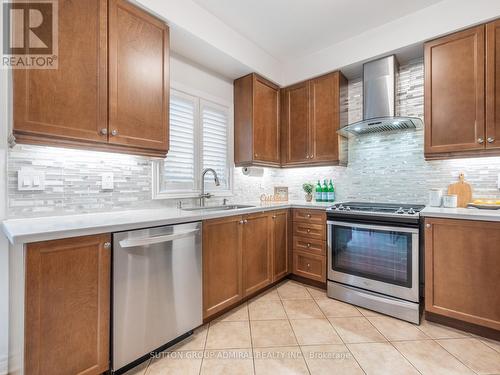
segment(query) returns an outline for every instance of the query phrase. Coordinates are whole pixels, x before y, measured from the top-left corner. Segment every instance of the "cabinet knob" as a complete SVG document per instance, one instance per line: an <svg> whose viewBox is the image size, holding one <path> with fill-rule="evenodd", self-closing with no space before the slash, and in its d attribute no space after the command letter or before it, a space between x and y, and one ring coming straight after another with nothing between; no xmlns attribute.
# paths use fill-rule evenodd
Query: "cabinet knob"
<svg viewBox="0 0 500 375"><path fill-rule="evenodd" d="M307 267L308 268L310 268L310 264L308 262Z"/></svg>
<svg viewBox="0 0 500 375"><path fill-rule="evenodd" d="M484 143L484 139L482 138L478 138L477 142L480 144L483 144Z"/></svg>
<svg viewBox="0 0 500 375"><path fill-rule="evenodd" d="M103 128L100 130L100 134L102 135L106 135L108 134L108 130L107 128Z"/></svg>
<svg viewBox="0 0 500 375"><path fill-rule="evenodd" d="M276 219L276 215L274 215L273 214L272 219Z"/></svg>
<svg viewBox="0 0 500 375"><path fill-rule="evenodd" d="M311 246L311 244L309 243L307 243L307 248L310 248Z"/></svg>
<svg viewBox="0 0 500 375"><path fill-rule="evenodd" d="M246 219L242 221L244 222L243 223L245 224L249 221Z"/></svg>
<svg viewBox="0 0 500 375"><path fill-rule="evenodd" d="M111 248L111 243L109 242L105 242L104 244L104 248L107 249Z"/></svg>
<svg viewBox="0 0 500 375"><path fill-rule="evenodd" d="M241 220L240 219L239 224L244 224L244 222L245 221Z"/></svg>
<svg viewBox="0 0 500 375"><path fill-rule="evenodd" d="M112 137L113 136L117 136L118 134L118 130L117 129L113 129L111 132Z"/></svg>
<svg viewBox="0 0 500 375"><path fill-rule="evenodd" d="M487 139L488 143L493 143L495 140L496 139L492 137L488 137Z"/></svg>
<svg viewBox="0 0 500 375"><path fill-rule="evenodd" d="M309 159L311 157L308 155L306 155L306 159Z"/></svg>
<svg viewBox="0 0 500 375"><path fill-rule="evenodd" d="M311 230L309 229L307 229L307 233L310 233Z"/></svg>
<svg viewBox="0 0 500 375"><path fill-rule="evenodd" d="M426 228L431 228L431 224L427 223L429 224L426 224Z"/></svg>
<svg viewBox="0 0 500 375"><path fill-rule="evenodd" d="M307 214L307 218L311 218L311 214Z"/></svg>

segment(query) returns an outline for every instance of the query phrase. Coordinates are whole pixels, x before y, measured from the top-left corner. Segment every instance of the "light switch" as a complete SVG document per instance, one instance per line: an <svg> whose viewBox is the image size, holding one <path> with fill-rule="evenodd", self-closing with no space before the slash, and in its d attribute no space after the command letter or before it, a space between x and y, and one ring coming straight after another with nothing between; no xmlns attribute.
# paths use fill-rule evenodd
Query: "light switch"
<svg viewBox="0 0 500 375"><path fill-rule="evenodd" d="M114 176L112 172L106 172L102 174L101 179L101 186L102 190L113 190L114 188Z"/></svg>
<svg viewBox="0 0 500 375"><path fill-rule="evenodd" d="M22 168L18 172L18 191L41 191L45 190L45 174L43 171L39 171L32 168Z"/></svg>

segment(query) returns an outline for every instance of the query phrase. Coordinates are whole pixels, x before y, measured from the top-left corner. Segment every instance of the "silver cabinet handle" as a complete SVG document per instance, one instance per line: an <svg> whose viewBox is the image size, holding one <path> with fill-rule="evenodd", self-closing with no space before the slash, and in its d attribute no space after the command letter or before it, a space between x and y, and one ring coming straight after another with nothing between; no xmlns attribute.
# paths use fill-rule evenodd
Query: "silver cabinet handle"
<svg viewBox="0 0 500 375"><path fill-rule="evenodd" d="M276 217L278 216L274 215L273 214L272 219L276 219Z"/></svg>
<svg viewBox="0 0 500 375"><path fill-rule="evenodd" d="M308 262L307 266L308 270L310 268L310 264Z"/></svg>
<svg viewBox="0 0 500 375"><path fill-rule="evenodd" d="M244 220L240 220L239 223L240 224L244 224Z"/></svg>
<svg viewBox="0 0 500 375"><path fill-rule="evenodd" d="M311 157L308 155L306 155L306 159L309 159Z"/></svg>
<svg viewBox="0 0 500 375"><path fill-rule="evenodd" d="M309 229L307 229L307 233L310 233L311 230Z"/></svg>
<svg viewBox="0 0 500 375"><path fill-rule="evenodd" d="M111 248L111 243L109 242L105 242L104 244L104 248L107 249Z"/></svg>
<svg viewBox="0 0 500 375"><path fill-rule="evenodd" d="M478 138L477 142L480 144L483 144L484 143L484 139L482 138Z"/></svg>
<svg viewBox="0 0 500 375"><path fill-rule="evenodd" d="M487 139L488 143L493 143L495 140L496 139L492 137L488 137Z"/></svg>
<svg viewBox="0 0 500 375"><path fill-rule="evenodd" d="M307 248L310 248L311 246L311 244L309 243L307 243Z"/></svg>
<svg viewBox="0 0 500 375"><path fill-rule="evenodd" d="M311 218L311 214L307 214L307 218Z"/></svg>
<svg viewBox="0 0 500 375"><path fill-rule="evenodd" d="M165 235L157 236L142 238L132 238L123 240L119 242L119 243L122 248L126 248L156 244L173 241L179 239L191 236L200 231L197 229L192 230Z"/></svg>
<svg viewBox="0 0 500 375"><path fill-rule="evenodd" d="M243 223L245 224L249 221L246 219L242 221L244 222Z"/></svg>
<svg viewBox="0 0 500 375"><path fill-rule="evenodd" d="M111 132L112 137L113 136L117 136L118 134L118 130L117 129L113 129Z"/></svg>
<svg viewBox="0 0 500 375"><path fill-rule="evenodd" d="M100 131L101 135L107 135L108 133L108 129L106 128L102 128Z"/></svg>
<svg viewBox="0 0 500 375"><path fill-rule="evenodd" d="M426 228L431 228L431 224L426 224Z"/></svg>

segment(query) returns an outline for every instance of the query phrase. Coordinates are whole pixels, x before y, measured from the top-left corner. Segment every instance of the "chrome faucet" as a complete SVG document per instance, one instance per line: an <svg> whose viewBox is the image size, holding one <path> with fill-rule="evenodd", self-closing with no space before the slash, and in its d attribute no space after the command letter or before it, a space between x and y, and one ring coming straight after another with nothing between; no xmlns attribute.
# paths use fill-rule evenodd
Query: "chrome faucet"
<svg viewBox="0 0 500 375"><path fill-rule="evenodd" d="M215 170L211 168L206 168L202 171L201 178L201 193L199 197L200 201L200 206L203 207L205 206L205 199L208 198L212 197L212 194L208 193L205 193L205 176L207 172L211 172L214 176L214 181L216 186L220 186L220 182L219 179Z"/></svg>

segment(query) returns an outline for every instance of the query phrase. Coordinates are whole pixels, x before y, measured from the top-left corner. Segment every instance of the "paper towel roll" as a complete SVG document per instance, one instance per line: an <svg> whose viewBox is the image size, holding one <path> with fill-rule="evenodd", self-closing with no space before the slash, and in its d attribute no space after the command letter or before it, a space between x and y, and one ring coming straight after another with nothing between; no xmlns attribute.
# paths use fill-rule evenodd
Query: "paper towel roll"
<svg viewBox="0 0 500 375"><path fill-rule="evenodd" d="M264 169L263 168L251 167L243 167L242 169L242 173L247 176L254 177L262 177L264 173Z"/></svg>

